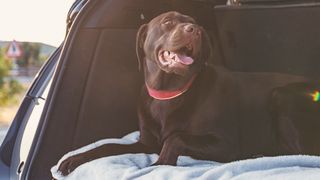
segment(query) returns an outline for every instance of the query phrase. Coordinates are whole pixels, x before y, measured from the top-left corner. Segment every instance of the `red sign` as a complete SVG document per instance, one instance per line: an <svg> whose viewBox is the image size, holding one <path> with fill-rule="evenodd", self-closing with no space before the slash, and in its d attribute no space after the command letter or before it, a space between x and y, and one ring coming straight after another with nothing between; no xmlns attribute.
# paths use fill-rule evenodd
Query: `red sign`
<svg viewBox="0 0 320 180"><path fill-rule="evenodd" d="M22 54L22 50L19 44L14 40L10 43L8 50L6 54L7 56L8 57L13 58L17 58L21 56Z"/></svg>

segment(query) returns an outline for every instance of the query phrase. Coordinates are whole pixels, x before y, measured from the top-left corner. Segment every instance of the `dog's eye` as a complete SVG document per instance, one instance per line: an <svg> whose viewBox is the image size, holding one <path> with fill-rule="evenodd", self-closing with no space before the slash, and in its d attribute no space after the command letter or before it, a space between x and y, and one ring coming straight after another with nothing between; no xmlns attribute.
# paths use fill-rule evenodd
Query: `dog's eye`
<svg viewBox="0 0 320 180"><path fill-rule="evenodd" d="M171 20L167 20L163 22L164 25L169 26L173 24L173 21Z"/></svg>

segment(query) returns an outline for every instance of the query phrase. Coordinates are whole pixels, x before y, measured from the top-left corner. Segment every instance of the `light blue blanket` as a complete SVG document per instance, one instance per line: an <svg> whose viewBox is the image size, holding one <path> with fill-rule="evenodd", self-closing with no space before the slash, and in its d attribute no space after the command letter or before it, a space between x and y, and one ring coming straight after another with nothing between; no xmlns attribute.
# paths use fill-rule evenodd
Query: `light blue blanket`
<svg viewBox="0 0 320 180"><path fill-rule="evenodd" d="M231 179L236 180L296 180L320 180L320 157L315 156L299 155L289 156L267 157L237 161L229 163L220 163L209 161L205 161L195 160L189 157L182 156L178 158L177 166L149 166L157 160L158 155L154 154L127 154L102 158L84 164L80 166L73 172L64 178L57 169L62 160L71 155L86 151L106 143L110 143L129 144L137 141L139 134L138 132L134 132L120 139L107 139L99 141L67 154L51 169L52 174L56 179L75 180L79 180L83 179L88 180L127 180L131 179L148 180L187 180L191 179L204 180L227 180Z"/></svg>

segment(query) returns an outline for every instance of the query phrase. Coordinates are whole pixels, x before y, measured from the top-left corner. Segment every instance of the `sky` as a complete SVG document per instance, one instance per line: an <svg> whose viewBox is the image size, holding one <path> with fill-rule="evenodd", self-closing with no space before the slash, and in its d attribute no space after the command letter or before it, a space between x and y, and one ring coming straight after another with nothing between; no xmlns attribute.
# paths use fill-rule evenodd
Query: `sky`
<svg viewBox="0 0 320 180"><path fill-rule="evenodd" d="M48 44L56 47L60 45L63 40L65 34L66 22L67 13L72 4L75 0L0 0L0 40L10 41L14 39L17 41L23 41L40 42Z"/></svg>

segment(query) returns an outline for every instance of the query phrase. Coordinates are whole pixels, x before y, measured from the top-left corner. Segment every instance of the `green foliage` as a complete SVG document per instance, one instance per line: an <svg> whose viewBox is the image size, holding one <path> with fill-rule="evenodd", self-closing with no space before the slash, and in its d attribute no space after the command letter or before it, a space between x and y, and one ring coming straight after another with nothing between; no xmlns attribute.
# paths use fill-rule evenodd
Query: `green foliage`
<svg viewBox="0 0 320 180"><path fill-rule="evenodd" d="M4 56L4 50L0 49L0 106L1 106L16 102L15 101L15 96L23 90L23 88L21 84L15 80L7 78L11 64L11 61Z"/></svg>
<svg viewBox="0 0 320 180"><path fill-rule="evenodd" d="M8 72L9 72L10 64L8 60L8 58L7 60L4 56L4 50L0 49L0 90L4 85L4 77L7 76Z"/></svg>
<svg viewBox="0 0 320 180"><path fill-rule="evenodd" d="M35 65L39 64L40 58L40 52L41 46L39 43L23 42L21 48L22 46L23 52L23 53L22 57L20 57L18 62L17 62L20 67L27 67L31 65Z"/></svg>
<svg viewBox="0 0 320 180"><path fill-rule="evenodd" d="M19 93L23 90L23 86L16 80L12 79L10 79L8 83L8 85L10 89L8 93L9 96L13 96Z"/></svg>
<svg viewBox="0 0 320 180"><path fill-rule="evenodd" d="M49 56L47 55L40 55L37 61L34 62L34 65L37 66L41 66L48 60Z"/></svg>
<svg viewBox="0 0 320 180"><path fill-rule="evenodd" d="M9 104L16 103L17 101L16 95L20 93L23 89L23 86L17 81L13 79L9 79L9 81L5 83L3 87L1 88L0 89L0 106L4 106Z"/></svg>

